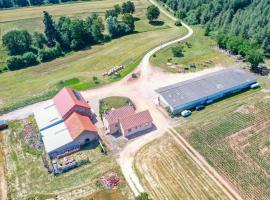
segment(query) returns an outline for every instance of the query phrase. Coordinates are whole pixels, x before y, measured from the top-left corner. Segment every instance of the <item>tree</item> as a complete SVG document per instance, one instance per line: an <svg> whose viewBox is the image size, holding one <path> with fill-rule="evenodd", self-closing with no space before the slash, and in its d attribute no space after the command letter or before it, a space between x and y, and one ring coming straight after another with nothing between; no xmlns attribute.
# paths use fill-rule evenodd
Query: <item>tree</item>
<svg viewBox="0 0 270 200"><path fill-rule="evenodd" d="M47 40L44 34L42 33L34 32L32 36L33 44L34 46L40 49L45 48L43 47L47 44Z"/></svg>
<svg viewBox="0 0 270 200"><path fill-rule="evenodd" d="M28 53L23 54L22 58L23 58L25 65L26 66L30 66L37 65L39 62L36 55L31 52L26 52Z"/></svg>
<svg viewBox="0 0 270 200"><path fill-rule="evenodd" d="M52 48L48 48L42 49L39 51L39 57L42 62L47 62L52 60L63 55L62 49L61 48L59 44L56 45L56 46Z"/></svg>
<svg viewBox="0 0 270 200"><path fill-rule="evenodd" d="M17 5L22 7L29 6L29 2L26 0L14 0L14 3Z"/></svg>
<svg viewBox="0 0 270 200"><path fill-rule="evenodd" d="M141 194L134 199L136 200L151 200L148 195L147 193L143 192L144 193L139 193Z"/></svg>
<svg viewBox="0 0 270 200"><path fill-rule="evenodd" d="M119 37L126 34L131 32L131 30L129 26L125 23L121 22L118 21L116 17L111 17L111 16L106 20L108 29L111 36L113 38Z"/></svg>
<svg viewBox="0 0 270 200"><path fill-rule="evenodd" d="M44 17L43 22L45 27L45 31L44 32L47 38L49 48L55 46L57 40L61 45L62 43L60 34L57 29L55 23L52 18L52 17L48 12L44 11L43 10Z"/></svg>
<svg viewBox="0 0 270 200"><path fill-rule="evenodd" d="M263 59L264 57L262 52L258 50L250 50L247 54L247 61L251 63L251 65L252 69L253 69L259 65L259 63L262 63L263 61Z"/></svg>
<svg viewBox="0 0 270 200"><path fill-rule="evenodd" d="M135 6L133 2L129 1L125 2L122 4L122 14L128 13L133 14L135 11Z"/></svg>
<svg viewBox="0 0 270 200"><path fill-rule="evenodd" d="M146 16L147 18L150 22L154 20L158 19L158 18L160 14L159 8L158 7L154 5L150 5L149 7L148 5Z"/></svg>
<svg viewBox="0 0 270 200"><path fill-rule="evenodd" d="M59 4L59 0L48 0L48 3L55 4Z"/></svg>
<svg viewBox="0 0 270 200"><path fill-rule="evenodd" d="M114 5L114 9L117 14L117 15L121 14L122 10L121 6L119 4L115 4L117 5Z"/></svg>
<svg viewBox="0 0 270 200"><path fill-rule="evenodd" d="M11 70L15 70L20 69L24 67L24 62L22 56L9 56L7 59L7 67Z"/></svg>
<svg viewBox="0 0 270 200"><path fill-rule="evenodd" d="M86 27L84 21L80 19L76 19L71 21L69 29L71 35L72 41L71 39L71 44L70 46L72 50L79 50L83 48L87 45L91 43L92 41L91 32L88 31Z"/></svg>
<svg viewBox="0 0 270 200"><path fill-rule="evenodd" d="M106 10L105 13L105 19L106 19L111 16L112 17L118 17L118 12L117 14L116 10L112 9L108 10Z"/></svg>
<svg viewBox="0 0 270 200"><path fill-rule="evenodd" d="M22 31L16 30L6 33L2 38L3 44L7 49L10 55L19 55L24 53L28 51L30 51L30 49L32 42L32 38L30 34L25 30Z"/></svg>
<svg viewBox="0 0 270 200"><path fill-rule="evenodd" d="M44 4L44 0L30 0L30 4L33 5L40 5Z"/></svg>
<svg viewBox="0 0 270 200"><path fill-rule="evenodd" d="M207 36L209 36L210 31L211 33L210 25L208 23L205 27L204 35Z"/></svg>
<svg viewBox="0 0 270 200"><path fill-rule="evenodd" d="M181 10L176 11L176 17L179 19L184 19L186 16L186 14L184 10L180 9Z"/></svg>
<svg viewBox="0 0 270 200"><path fill-rule="evenodd" d="M122 18L122 22L123 22L129 26L130 30L130 32L133 32L135 28L135 21L132 15L127 13L125 14L124 14Z"/></svg>
<svg viewBox="0 0 270 200"><path fill-rule="evenodd" d="M181 45L177 45L179 46L172 47L172 49L171 50L175 58L176 57L182 57L183 55L183 51L184 47Z"/></svg>

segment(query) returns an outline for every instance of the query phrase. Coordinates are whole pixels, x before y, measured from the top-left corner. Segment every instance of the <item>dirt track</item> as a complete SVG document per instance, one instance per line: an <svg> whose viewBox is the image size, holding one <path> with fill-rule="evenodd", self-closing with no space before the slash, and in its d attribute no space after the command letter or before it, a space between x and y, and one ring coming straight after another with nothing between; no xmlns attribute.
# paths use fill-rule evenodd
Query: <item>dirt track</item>
<svg viewBox="0 0 270 200"><path fill-rule="evenodd" d="M188 34L168 43L160 45L147 53L136 70L141 74L139 80L130 81L128 76L121 81L96 89L83 92L83 96L89 101L94 110L98 113L98 105L99 99L111 96L126 96L132 99L132 100L136 105L138 110L148 109L152 115L156 126L156 130L150 133L133 140L129 142L127 146L120 152L118 161L121 167L123 174L136 197L139 193L145 191L133 169L133 162L136 152L147 143L159 137L170 128L168 120L166 119L156 107L153 101L156 97L154 90L160 87L177 82L195 77L221 69L218 67L195 73L179 74L172 74L164 72L157 68L152 67L149 60L152 55L161 49L174 43L185 40L193 34L193 30L187 25L183 24L188 30ZM211 174L209 176L214 178L222 189L228 193L228 197L235 196L235 197L229 199L241 199L241 198L231 185L226 182L215 170L210 173L209 168L205 169ZM33 109L41 105L44 102L41 102L4 115L0 117L6 119L17 119L24 118L33 113ZM173 20L176 19L160 7L161 12L163 13ZM196 163L201 166L206 164L199 159ZM148 0L153 4L158 5L152 0ZM197 155L199 153L194 150Z"/></svg>

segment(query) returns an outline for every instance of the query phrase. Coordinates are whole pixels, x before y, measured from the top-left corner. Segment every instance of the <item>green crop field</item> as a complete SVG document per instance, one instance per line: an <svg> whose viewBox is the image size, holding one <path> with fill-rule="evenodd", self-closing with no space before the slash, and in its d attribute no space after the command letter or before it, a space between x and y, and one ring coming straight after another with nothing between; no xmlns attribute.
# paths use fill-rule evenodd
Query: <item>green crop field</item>
<svg viewBox="0 0 270 200"><path fill-rule="evenodd" d="M235 59L225 54L220 52L216 48L216 42L209 37L204 36L204 30L199 26L193 27L194 31L194 35L189 39L185 41L168 47L160 51L150 58L154 66L157 66L167 71L175 73L178 72L182 72L186 67L192 72L204 69L215 66L232 66L236 65L239 66L239 63L236 63ZM184 57L174 57L172 51L172 47L178 46L176 45L181 45L185 47L183 51ZM197 68L190 68L190 64L195 64Z"/></svg>
<svg viewBox="0 0 270 200"><path fill-rule="evenodd" d="M179 133L185 137L206 159L212 166L232 183L238 189L245 199L255 199L253 200L269 199L270 194L270 190L269 186L270 182L270 121L270 86L269 77L258 77L261 84L262 88L245 92L223 100L206 107L206 109L198 112L194 112L192 116L187 119L186 123L177 129Z"/></svg>
<svg viewBox="0 0 270 200"><path fill-rule="evenodd" d="M8 188L8 198L13 200L18 199L24 199L36 197L42 200L52 197L56 197L58 199L69 199L69 200L87 197L95 199L98 197L105 197L109 200L119 199L120 200L132 199L132 194L127 185L119 167L115 161L111 156L102 154L98 148L86 148L77 153L71 155L72 158L84 159L88 158L91 162L87 164L56 177L49 173L44 166L42 159L42 149L38 149L32 146L33 142L38 140L36 138L37 134L38 134L33 116L27 119L19 121L11 121L9 124L9 131L1 134L3 134L3 140L0 144L3 149L3 153L5 160L7 188ZM119 188L114 191L105 191L99 183L99 177L108 172L115 172L119 174L121 181ZM29 128L28 123L34 128L34 132L32 132L32 128Z"/></svg>
<svg viewBox="0 0 270 200"><path fill-rule="evenodd" d="M187 31L183 28L175 27L172 22L162 15L159 18L165 22L162 26L154 26L149 24L145 16L146 9L149 4L148 0L135 0L136 11L134 15L140 19L136 23L136 33L123 37L101 45L92 46L90 49L71 53L65 57L30 68L0 74L0 113L7 112L16 108L42 100L51 97L59 87L59 82L76 78L80 81L73 87L77 89L86 89L100 86L107 83L119 80L135 68L144 54L150 49L161 43L183 35ZM16 10L8 10L0 13L1 25L1 34L6 30L10 30L16 28L23 28L32 31L42 31L42 11L47 10L55 16L65 14L77 16L86 16L93 12L98 12L102 14L110 7L117 3L120 3L124 1L103 0L105 1L94 1L82 3L30 8L24 8ZM102 73L118 65L125 65L126 67L120 74L119 78L103 78ZM94 84L92 77L97 76L99 80Z"/></svg>

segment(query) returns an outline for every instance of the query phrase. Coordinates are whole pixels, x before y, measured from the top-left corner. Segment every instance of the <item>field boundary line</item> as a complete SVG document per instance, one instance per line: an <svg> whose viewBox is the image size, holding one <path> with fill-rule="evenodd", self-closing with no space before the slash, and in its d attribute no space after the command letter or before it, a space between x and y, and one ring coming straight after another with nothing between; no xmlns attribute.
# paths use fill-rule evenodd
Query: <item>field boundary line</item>
<svg viewBox="0 0 270 200"><path fill-rule="evenodd" d="M228 197L229 199L234 200L243 200L243 199L236 189L229 183L205 160L203 156L198 153L183 137L173 128L169 128L169 133L175 140L186 152L199 167L217 184Z"/></svg>

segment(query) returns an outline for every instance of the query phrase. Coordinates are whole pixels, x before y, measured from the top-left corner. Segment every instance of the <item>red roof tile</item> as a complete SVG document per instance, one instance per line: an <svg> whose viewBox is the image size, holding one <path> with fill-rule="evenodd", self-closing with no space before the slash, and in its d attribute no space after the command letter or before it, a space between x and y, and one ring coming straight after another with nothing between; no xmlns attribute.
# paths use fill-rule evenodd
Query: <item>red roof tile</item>
<svg viewBox="0 0 270 200"><path fill-rule="evenodd" d="M147 110L140 112L129 116L125 118L120 120L120 123L123 129L126 131L133 128L137 127L144 124L149 123L153 121L150 112Z"/></svg>
<svg viewBox="0 0 270 200"><path fill-rule="evenodd" d="M66 126L69 131L72 138L75 139L81 134L85 131L97 132L97 130L95 126L91 121L90 118L79 114L75 112L69 116L65 121Z"/></svg>
<svg viewBox="0 0 270 200"><path fill-rule="evenodd" d="M125 106L118 108L114 110L112 110L106 114L105 113L105 117L109 123L110 124L117 123L118 121L119 120L129 116L135 114L135 111L133 107L128 105L126 106Z"/></svg>
<svg viewBox="0 0 270 200"><path fill-rule="evenodd" d="M78 106L83 107L87 109L91 109L90 108L88 104L79 92L75 91L68 87L64 87L53 99L54 103L55 104L57 109L63 118L74 106Z"/></svg>

